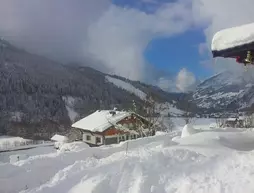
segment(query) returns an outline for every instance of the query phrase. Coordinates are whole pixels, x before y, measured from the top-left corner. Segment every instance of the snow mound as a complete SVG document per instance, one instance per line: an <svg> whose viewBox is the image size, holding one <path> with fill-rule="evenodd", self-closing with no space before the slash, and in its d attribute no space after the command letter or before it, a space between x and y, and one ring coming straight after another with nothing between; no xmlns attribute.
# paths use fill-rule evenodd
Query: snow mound
<svg viewBox="0 0 254 193"><path fill-rule="evenodd" d="M194 134L198 133L198 131L194 129L192 125L188 124L186 124L182 130L181 138L187 137Z"/></svg>
<svg viewBox="0 0 254 193"><path fill-rule="evenodd" d="M73 142L71 143L64 143L59 146L59 152L75 151L73 152L75 152L83 150L87 148L89 148L91 147L87 144L83 142Z"/></svg>

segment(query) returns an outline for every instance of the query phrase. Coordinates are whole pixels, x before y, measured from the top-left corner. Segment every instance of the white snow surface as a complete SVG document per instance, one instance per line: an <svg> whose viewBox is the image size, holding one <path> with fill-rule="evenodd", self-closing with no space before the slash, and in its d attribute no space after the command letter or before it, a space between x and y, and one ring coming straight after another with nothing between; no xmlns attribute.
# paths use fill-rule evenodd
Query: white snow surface
<svg viewBox="0 0 254 193"><path fill-rule="evenodd" d="M71 147L71 151L51 153L42 155L32 156L27 159L16 162L12 164L0 164L0 192L7 193L21 192L24 193L78 193L82 192L91 193L175 193L237 193L241 192L250 193L254 193L254 180L253 176L254 170L254 131L242 131L234 130L229 128L230 133L225 130L210 130L206 128L209 131L204 131L181 138L179 132L158 135L151 137L124 142L117 145L105 146L94 148L83 148L76 150Z"/></svg>
<svg viewBox="0 0 254 193"><path fill-rule="evenodd" d="M77 151L75 152L83 150L87 148L89 148L91 147L87 144L83 142L74 142L70 143L64 143L60 146L59 147L59 151L62 152L73 151Z"/></svg>
<svg viewBox="0 0 254 193"><path fill-rule="evenodd" d="M82 129L91 131L96 132L102 132L107 129L114 124L118 123L117 122L130 115L130 113L125 111L115 111L116 113L113 117L110 113L110 110L98 110L96 111L90 115L78 121L72 125L72 127Z"/></svg>
<svg viewBox="0 0 254 193"><path fill-rule="evenodd" d="M220 31L215 34L212 41L211 49L214 51L219 51L227 49L232 48L246 44L250 43L254 41L254 23L251 23L247 24L239 26L226 29Z"/></svg>
<svg viewBox="0 0 254 193"><path fill-rule="evenodd" d="M136 88L132 85L129 83L119 79L111 77L112 76L105 76L105 79L109 82L113 83L114 85L127 91L133 94L134 94L143 100L146 98L146 94L142 91L141 90Z"/></svg>

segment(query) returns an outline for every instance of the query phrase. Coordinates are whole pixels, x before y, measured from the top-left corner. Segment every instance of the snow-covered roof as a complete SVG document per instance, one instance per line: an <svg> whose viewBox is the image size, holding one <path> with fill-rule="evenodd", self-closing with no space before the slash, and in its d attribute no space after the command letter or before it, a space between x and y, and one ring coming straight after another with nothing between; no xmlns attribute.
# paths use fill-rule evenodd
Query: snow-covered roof
<svg viewBox="0 0 254 193"><path fill-rule="evenodd" d="M52 141L61 142L67 142L68 140L69 139L65 136L56 134L51 138Z"/></svg>
<svg viewBox="0 0 254 193"><path fill-rule="evenodd" d="M236 121L237 118L228 118L227 121Z"/></svg>
<svg viewBox="0 0 254 193"><path fill-rule="evenodd" d="M228 49L232 48L246 44L251 43L254 41L254 23L249 23L251 24L246 24L244 25L226 29L220 31L215 34L213 38L211 47L212 51L219 51Z"/></svg>
<svg viewBox="0 0 254 193"><path fill-rule="evenodd" d="M72 127L80 129L87 130L94 132L102 132L109 128L111 126L115 124L121 120L127 117L132 114L130 112L122 111L114 111L115 113L115 115L110 114L111 110L97 110L97 111L86 117L78 121L72 125Z"/></svg>
<svg viewBox="0 0 254 193"><path fill-rule="evenodd" d="M242 116L241 116L237 118L228 118L227 121L234 121L238 120L242 120L246 119Z"/></svg>

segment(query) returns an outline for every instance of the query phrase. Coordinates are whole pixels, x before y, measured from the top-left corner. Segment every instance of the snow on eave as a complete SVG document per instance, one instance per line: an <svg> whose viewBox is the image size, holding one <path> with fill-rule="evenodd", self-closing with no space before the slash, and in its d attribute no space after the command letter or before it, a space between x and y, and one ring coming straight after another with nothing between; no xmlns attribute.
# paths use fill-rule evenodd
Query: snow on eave
<svg viewBox="0 0 254 193"><path fill-rule="evenodd" d="M232 48L246 44L248 44L254 41L254 23L251 23L247 24L235 27L224 29L220 31L217 32L214 36L212 40L211 50L214 51L220 51Z"/></svg>

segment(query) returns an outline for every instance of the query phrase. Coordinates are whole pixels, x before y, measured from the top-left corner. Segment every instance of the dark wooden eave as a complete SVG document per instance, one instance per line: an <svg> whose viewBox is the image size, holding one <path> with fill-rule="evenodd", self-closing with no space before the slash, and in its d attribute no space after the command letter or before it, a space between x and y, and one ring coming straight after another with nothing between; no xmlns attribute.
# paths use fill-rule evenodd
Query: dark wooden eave
<svg viewBox="0 0 254 193"><path fill-rule="evenodd" d="M250 50L254 51L254 40L253 42L246 44L238 46L237 46L230 48L218 51L216 50L212 50L212 53L214 58L217 57L232 58L236 58L234 57L239 56L247 53L246 52L246 51L250 51Z"/></svg>

